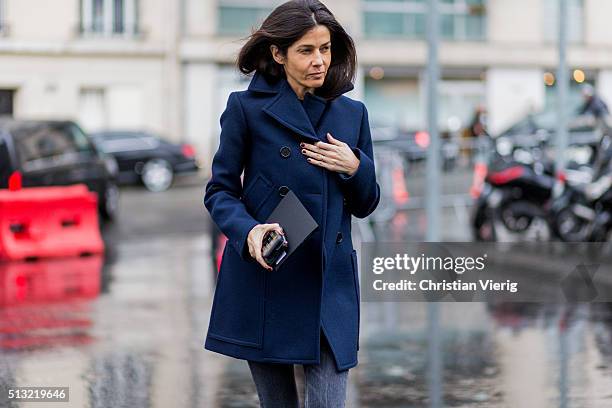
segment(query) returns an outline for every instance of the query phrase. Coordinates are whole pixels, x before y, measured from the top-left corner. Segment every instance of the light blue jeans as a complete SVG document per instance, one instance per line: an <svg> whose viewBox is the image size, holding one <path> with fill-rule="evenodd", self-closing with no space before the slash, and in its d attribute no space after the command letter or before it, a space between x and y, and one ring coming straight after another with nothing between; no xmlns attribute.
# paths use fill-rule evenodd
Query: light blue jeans
<svg viewBox="0 0 612 408"><path fill-rule="evenodd" d="M304 370L305 395L304 408L344 408L345 404L348 374L348 370L337 372L333 356L324 335L321 335L321 355L320 364L303 364ZM267 363L247 361L257 390L261 408L299 408L299 399L294 374L294 364Z"/></svg>

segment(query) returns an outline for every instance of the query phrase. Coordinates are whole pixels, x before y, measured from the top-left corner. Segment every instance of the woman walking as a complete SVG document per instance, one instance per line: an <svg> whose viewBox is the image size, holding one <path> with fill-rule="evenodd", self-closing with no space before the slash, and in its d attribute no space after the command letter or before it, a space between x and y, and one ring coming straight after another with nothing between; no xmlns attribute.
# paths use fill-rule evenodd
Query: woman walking
<svg viewBox="0 0 612 408"><path fill-rule="evenodd" d="M305 378L305 407L344 407L348 370L356 366L359 343L359 286L356 254L351 239L351 216L362 218L372 213L378 205L381 193L376 178L366 105L342 95L353 89L356 63L356 53L353 41L325 5L315 0L292 0L276 8L250 37L239 53L237 64L243 74L255 73L246 91L231 93L221 119L220 145L213 159L211 178L206 186L204 203L215 223L228 238L222 258L205 345L206 349L248 361L262 407L299 407L293 364L303 364ZM262 237L269 230L283 231L281 225L264 223L278 203L289 191L294 192L320 226L277 270L272 271L261 256Z"/></svg>

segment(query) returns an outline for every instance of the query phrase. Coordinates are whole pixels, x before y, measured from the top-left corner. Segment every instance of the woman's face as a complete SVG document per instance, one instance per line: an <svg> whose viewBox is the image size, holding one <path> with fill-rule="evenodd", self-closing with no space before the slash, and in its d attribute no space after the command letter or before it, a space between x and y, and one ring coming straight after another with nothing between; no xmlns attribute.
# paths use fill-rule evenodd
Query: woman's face
<svg viewBox="0 0 612 408"><path fill-rule="evenodd" d="M331 45L329 29L323 25L317 25L305 34L288 48L286 57L281 54L276 46L272 45L271 48L272 54L276 62L284 66L288 82L294 87L302 88L305 90L321 87L324 82L326 74L331 62Z"/></svg>

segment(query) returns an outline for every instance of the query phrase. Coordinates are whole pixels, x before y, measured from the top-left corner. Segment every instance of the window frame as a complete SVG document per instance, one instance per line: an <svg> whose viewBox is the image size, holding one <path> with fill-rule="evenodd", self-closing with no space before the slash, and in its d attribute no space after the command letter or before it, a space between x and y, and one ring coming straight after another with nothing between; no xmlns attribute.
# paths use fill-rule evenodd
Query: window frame
<svg viewBox="0 0 612 408"><path fill-rule="evenodd" d="M4 0L0 0L0 36L7 36L9 32L9 26L6 19L6 1Z"/></svg>
<svg viewBox="0 0 612 408"><path fill-rule="evenodd" d="M274 0L219 0L217 3L217 15L215 32L219 35L224 36L228 36L248 34L248 32L251 27L244 27L244 30L226 30L221 23L222 15L222 9L233 9L238 10L242 9L247 10L258 10L263 15L267 15L276 7L282 3L282 1ZM252 26L260 22L256 20L252 22L251 26Z"/></svg>
<svg viewBox="0 0 612 408"><path fill-rule="evenodd" d="M140 23L140 0L121 0L123 11L121 14L122 26L122 30L116 30L117 26L116 11L115 7L117 0L85 0L80 0L79 5L80 20L79 21L79 32L82 37L112 37L129 38L141 36ZM94 19L94 5L98 1L102 2L101 22L100 26Z"/></svg>
<svg viewBox="0 0 612 408"><path fill-rule="evenodd" d="M390 0L386 1L362 0L361 4L362 10L363 32L365 37L370 39L385 38L424 40L426 36L426 27L424 32L416 31L408 32L406 29L408 19L413 16L423 16L426 20L427 10L428 7L425 0L410 0L396 1ZM440 36L443 41L458 41L481 42L486 41L488 36L487 23L487 0L481 0L481 6L470 5L470 0L453 0L452 4L439 2L440 22ZM401 34L396 34L372 33L367 31L366 17L368 13L382 13L403 14L403 25ZM482 23L481 36L470 38L467 34L467 17L472 16L480 16ZM451 15L453 23L464 18L463 24L458 24L454 23L453 33L450 37L443 34L442 27L442 22L443 18ZM471 9L477 9L478 7L482 10L479 14L471 14Z"/></svg>

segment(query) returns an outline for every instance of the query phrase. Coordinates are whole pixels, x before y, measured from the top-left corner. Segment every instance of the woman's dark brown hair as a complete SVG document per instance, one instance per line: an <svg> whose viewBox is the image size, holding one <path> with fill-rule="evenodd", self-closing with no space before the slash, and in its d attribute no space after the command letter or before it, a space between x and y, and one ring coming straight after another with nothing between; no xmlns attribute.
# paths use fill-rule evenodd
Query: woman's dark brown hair
<svg viewBox="0 0 612 408"><path fill-rule="evenodd" d="M323 85L315 90L316 95L330 99L339 95L346 86L354 81L356 65L356 52L353 40L345 31L325 5L317 0L291 0L279 6L265 19L260 28L251 34L247 42L242 48L237 59L237 66L242 73L247 74L256 71L264 75L268 81L273 82L285 76L284 67L273 60L269 45L276 45L282 54L286 56L288 48L308 31L318 25L323 25L330 31L331 49L332 60Z"/></svg>

